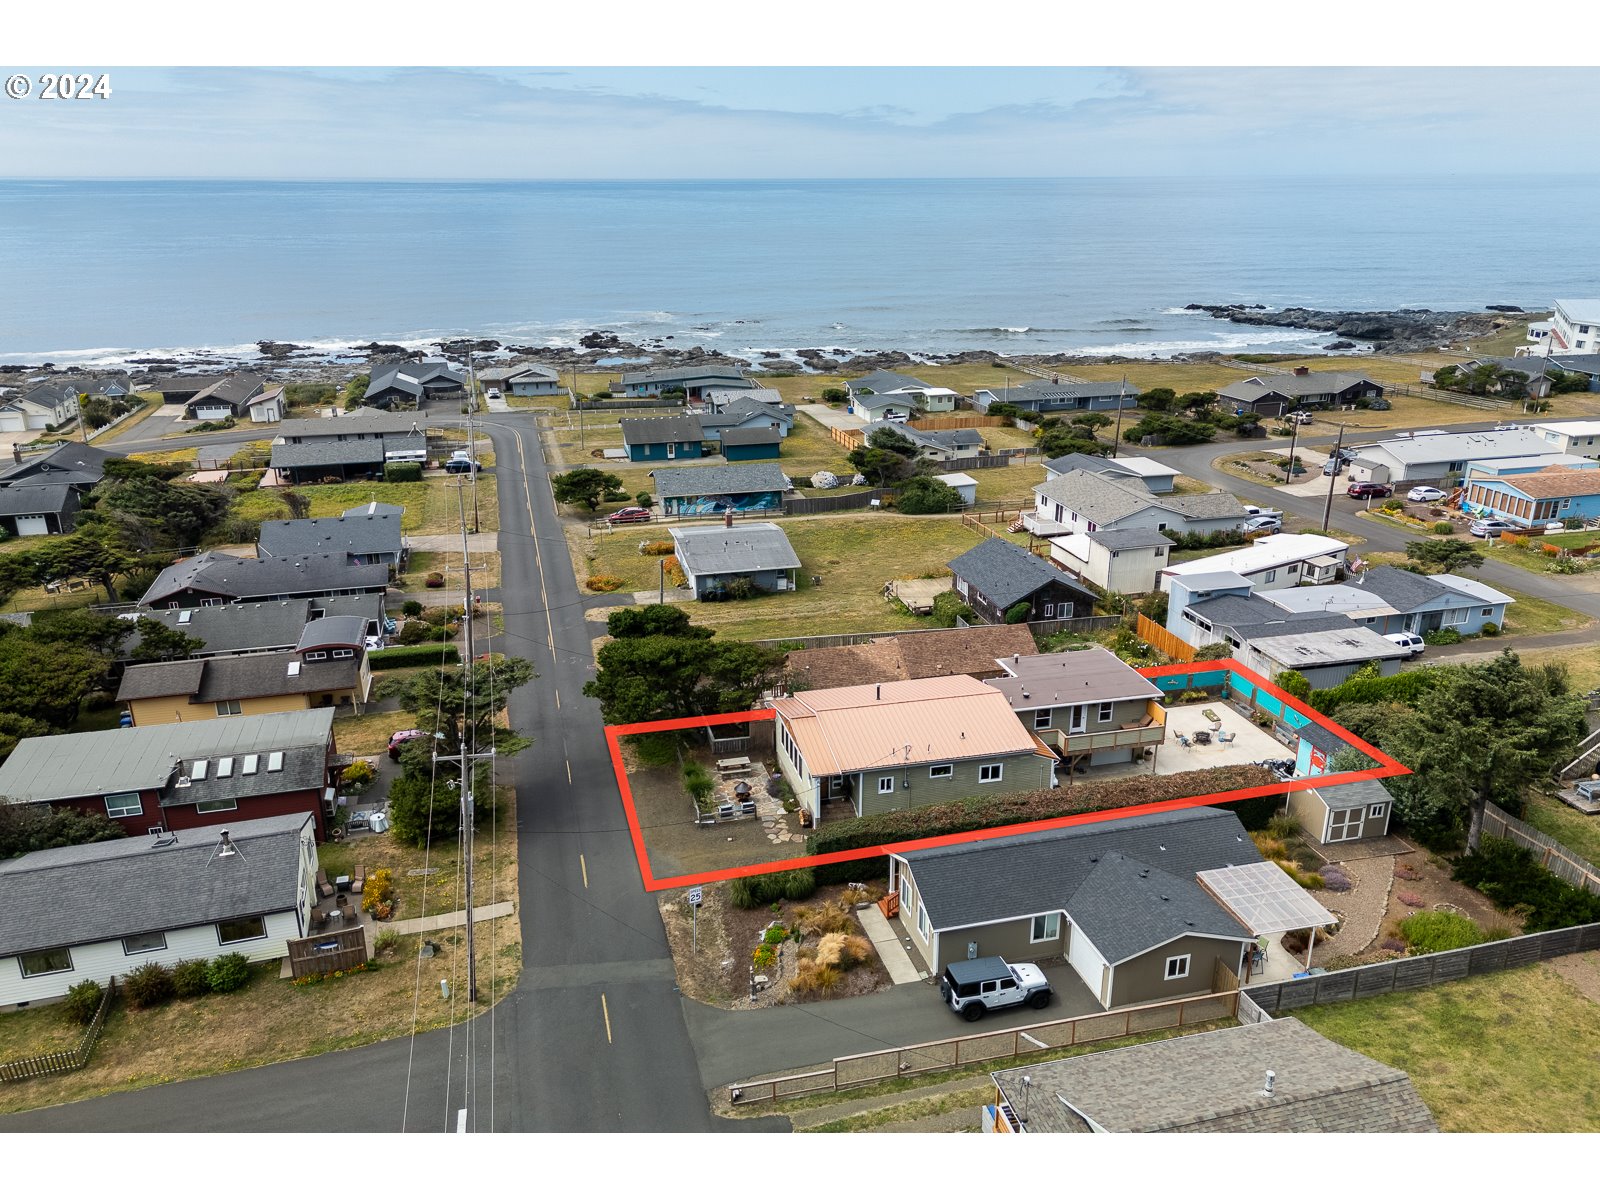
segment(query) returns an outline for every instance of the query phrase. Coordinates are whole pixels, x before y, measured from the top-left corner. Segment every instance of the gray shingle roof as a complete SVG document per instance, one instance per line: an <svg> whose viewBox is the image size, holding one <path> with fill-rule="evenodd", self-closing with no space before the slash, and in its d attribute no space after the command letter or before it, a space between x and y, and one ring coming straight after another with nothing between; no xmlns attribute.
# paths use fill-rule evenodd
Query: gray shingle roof
<svg viewBox="0 0 1600 1200"><path fill-rule="evenodd" d="M295 648L301 650L329 647L363 647L368 622L364 617L355 615L333 615L309 621L305 626Z"/></svg>
<svg viewBox="0 0 1600 1200"><path fill-rule="evenodd" d="M1096 472L1103 471L1108 460L1102 457L1078 452L1074 452L1044 461L1042 465L1048 470L1060 475L1076 470Z"/></svg>
<svg viewBox="0 0 1600 1200"><path fill-rule="evenodd" d="M253 797L322 790L327 780L327 753L325 745L286 747L279 770L268 771L270 753L255 752L256 762L251 773L245 774L248 756L233 755L234 761L230 774L218 777L222 756L200 755L184 761L184 773L162 792L160 808L184 807L217 801L239 802ZM200 758L206 760L205 779L192 779ZM237 721L239 717L225 719Z"/></svg>
<svg viewBox="0 0 1600 1200"><path fill-rule="evenodd" d="M218 701L339 691L358 686L363 649L355 657L304 662L299 651L292 650L129 665L117 697L119 701L181 696L186 703L213 704Z"/></svg>
<svg viewBox="0 0 1600 1200"><path fill-rule="evenodd" d="M360 619L364 626L382 616L382 595L362 595L228 604L181 609L157 609L141 611L140 615L206 643L197 653L210 654L294 648L299 643L314 607L331 617L348 615ZM123 657L130 657L140 641L137 632L123 646Z"/></svg>
<svg viewBox="0 0 1600 1200"><path fill-rule="evenodd" d="M145 836L35 852L0 863L0 886L7 898L0 910L0 957L296 909L301 885L301 842L314 818L309 814L290 814L234 823L227 828L237 854L218 858L219 830L184 830L171 845L157 846Z"/></svg>
<svg viewBox="0 0 1600 1200"><path fill-rule="evenodd" d="M295 443L276 442L271 446L270 465L277 469L302 467L347 465L352 466L377 466L385 463L385 447L400 448L389 439L341 440L332 439Z"/></svg>
<svg viewBox="0 0 1600 1200"><path fill-rule="evenodd" d="M922 390L932 386L924 381L908 375L887 370L879 369L859 378L847 381L850 391L859 394L865 389L877 394L893 392L908 388Z"/></svg>
<svg viewBox="0 0 1600 1200"><path fill-rule="evenodd" d="M1113 478L1088 470L1072 470L1033 488L1035 493L1098 525L1108 525L1151 507L1169 507L1166 497L1158 499L1139 481Z"/></svg>
<svg viewBox="0 0 1600 1200"><path fill-rule="evenodd" d="M781 468L772 462L757 464L676 468L660 468L653 472L658 494L664 498L772 492L782 493L787 490L787 481Z"/></svg>
<svg viewBox="0 0 1600 1200"><path fill-rule="evenodd" d="M1092 596L1074 580L1048 561L1002 538L986 538L982 543L950 561L948 565L954 576L969 583L998 607L1004 609L1030 596L1046 585L1057 584L1069 587L1092 602Z"/></svg>
<svg viewBox="0 0 1600 1200"><path fill-rule="evenodd" d="M1380 780L1368 779L1330 786L1318 786L1314 789L1330 809L1361 807L1379 803L1390 804L1394 798Z"/></svg>
<svg viewBox="0 0 1600 1200"><path fill-rule="evenodd" d="M73 487L65 483L57 484L52 483L29 486L24 482L10 487L0 487L0 515L7 516L46 514L62 514L73 505L74 497Z"/></svg>
<svg viewBox="0 0 1600 1200"><path fill-rule="evenodd" d="M1035 380L1008 388L987 389L1002 402L1025 404L1041 401L1137 397L1140 389L1122 381L1070 383L1055 383L1045 380Z"/></svg>
<svg viewBox="0 0 1600 1200"><path fill-rule="evenodd" d="M1337 1132L1358 1133L1437 1132L1436 1122L1406 1073L1333 1042L1293 1018L1281 1018L995 1072L993 1077L1014 1109L1027 1111L1026 1126L1032 1132L1086 1132L1080 1113L1106 1132ZM1274 1072L1273 1095L1264 1094L1266 1071Z"/></svg>
<svg viewBox="0 0 1600 1200"><path fill-rule="evenodd" d="M403 545L400 516L387 514L368 515L363 512L359 515L262 522L257 542L259 553L271 557L295 556L312 553L341 551L348 555L364 557L381 554L399 555Z"/></svg>
<svg viewBox="0 0 1600 1200"><path fill-rule="evenodd" d="M104 464L109 460L123 456L99 447L70 441L61 443L45 453L25 457L21 463L8 463L0 472L0 486L14 486L25 480L32 480L66 483L97 482L104 477Z"/></svg>
<svg viewBox="0 0 1600 1200"><path fill-rule="evenodd" d="M704 365L696 366L663 368L623 373L622 382L625 386L642 384L685 385L694 384L703 386L708 383L723 387L755 387L740 368L731 366Z"/></svg>
<svg viewBox="0 0 1600 1200"><path fill-rule="evenodd" d="M1395 567L1379 566L1370 569L1353 578L1352 584L1372 593L1400 612L1408 612L1418 606L1437 599L1452 592L1447 586L1438 583L1428 577Z"/></svg>
<svg viewBox="0 0 1600 1200"><path fill-rule="evenodd" d="M266 380L251 374L237 374L223 377L198 393L187 402L189 407L209 401L227 404L236 411L252 397L262 391Z"/></svg>
<svg viewBox="0 0 1600 1200"><path fill-rule="evenodd" d="M190 696L198 692L205 673L206 659L186 659L180 660L129 665L125 673L116 698L119 702L174 695Z"/></svg>
<svg viewBox="0 0 1600 1200"><path fill-rule="evenodd" d="M624 445L650 445L668 443L694 442L702 440L703 434L699 416L690 414L685 415L627 418L618 421Z"/></svg>
<svg viewBox="0 0 1600 1200"><path fill-rule="evenodd" d="M1100 529L1086 535L1091 541L1115 551L1171 546L1172 542L1161 531L1150 529Z"/></svg>
<svg viewBox="0 0 1600 1200"><path fill-rule="evenodd" d="M746 394L730 402L723 403L717 411L700 414L703 430L719 429L753 418L768 420L783 426L792 426L794 422L794 407L788 404L767 402ZM776 398L780 395L773 391L772 396Z"/></svg>
<svg viewBox="0 0 1600 1200"><path fill-rule="evenodd" d="M442 383L459 386L466 384L466 375L441 362L407 362L387 365L372 371L364 397L372 397L392 388L402 391L414 397L421 396L429 384Z"/></svg>
<svg viewBox="0 0 1600 1200"><path fill-rule="evenodd" d="M1256 377L1231 384L1217 390L1220 398L1250 403L1270 395L1277 395L1296 400L1305 396L1340 392L1357 384L1376 385L1375 381L1357 372L1312 372L1304 375L1289 374L1280 376Z"/></svg>
<svg viewBox="0 0 1600 1200"><path fill-rule="evenodd" d="M1249 939L1252 934L1200 887L1193 874L1179 877L1114 850L1104 855L1065 905L1075 928L1083 932L1108 963L1116 964L1176 938L1189 935Z"/></svg>
<svg viewBox="0 0 1600 1200"><path fill-rule="evenodd" d="M1048 706L1136 699L1159 699L1164 694L1160 688L1104 647L1092 647L1049 654L1026 654L999 663L1006 673L985 681L1005 696L1015 711L1027 711Z"/></svg>
<svg viewBox="0 0 1600 1200"><path fill-rule="evenodd" d="M1193 808L908 853L901 856L908 862L934 928L947 929L1054 911L1076 912L1080 892L1107 855L1115 854L1178 879L1190 879L1200 870L1261 861L1260 854L1234 814L1217 808ZM1219 914L1223 910L1195 885L1195 893L1183 892L1170 902L1180 935L1185 918L1214 924L1218 918L1208 911L1187 911L1202 903ZM1096 933L1088 936L1110 961L1120 960L1122 944L1102 946ZM1108 890L1123 896L1130 907L1144 904L1143 895L1124 892L1120 884ZM1119 936L1106 924L1112 942Z"/></svg>
<svg viewBox="0 0 1600 1200"><path fill-rule="evenodd" d="M326 747L331 737L334 710L327 708L243 718L229 718L68 734L23 739L0 767L0 796L17 803L47 801L163 787L173 778L179 761L222 754L263 753L305 746Z"/></svg>
<svg viewBox="0 0 1600 1200"><path fill-rule="evenodd" d="M142 597L141 604L150 605L190 588L236 599L268 598L301 594L314 595L350 588L381 590L388 585L389 569L383 564L352 565L343 553L245 559L211 550L166 567Z"/></svg>
<svg viewBox="0 0 1600 1200"><path fill-rule="evenodd" d="M778 526L769 522L738 523L730 529L718 525L670 529L676 548L677 557L686 570L697 576L797 568L801 565L786 536Z"/></svg>
<svg viewBox="0 0 1600 1200"><path fill-rule="evenodd" d="M766 445L779 444L783 439L783 435L778 429L770 427L738 428L727 429L713 436L725 446L756 445Z"/></svg>
<svg viewBox="0 0 1600 1200"><path fill-rule="evenodd" d="M293 419L281 422L277 427L279 436L285 439L300 438L330 438L398 434L426 430L426 414L416 413L390 414L374 408L363 408L332 418Z"/></svg>

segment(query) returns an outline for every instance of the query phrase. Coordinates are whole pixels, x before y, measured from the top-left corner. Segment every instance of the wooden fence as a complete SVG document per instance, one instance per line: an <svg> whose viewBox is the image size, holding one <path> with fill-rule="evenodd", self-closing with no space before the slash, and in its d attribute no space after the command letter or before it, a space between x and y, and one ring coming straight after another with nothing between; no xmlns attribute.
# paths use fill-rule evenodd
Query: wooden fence
<svg viewBox="0 0 1600 1200"><path fill-rule="evenodd" d="M346 927L309 937L289 940L287 946L291 977L297 979L338 970L347 970L365 963L368 959L365 929L358 921Z"/></svg>
<svg viewBox="0 0 1600 1200"><path fill-rule="evenodd" d="M829 432L832 439L847 450L853 450L862 446L865 440L865 436L860 429L843 428L835 426L829 426Z"/></svg>
<svg viewBox="0 0 1600 1200"><path fill-rule="evenodd" d="M1194 662L1196 650L1142 613L1138 614L1136 630L1138 637L1149 643L1168 657L1181 662Z"/></svg>
<svg viewBox="0 0 1600 1200"><path fill-rule="evenodd" d="M752 644L769 648L814 649L859 645L888 638L907 638L948 632L947 629L922 627L902 630L826 635L814 635L754 640ZM1028 628L1038 636L1068 630L1094 631L1115 626L1122 618L1113 616L1091 616L1054 620L1028 621Z"/></svg>
<svg viewBox="0 0 1600 1200"><path fill-rule="evenodd" d="M55 1052L0 1064L0 1081L14 1082L45 1075L74 1071L86 1066L114 1001L117 990L115 976L109 979L103 991L99 1007L76 1047L70 1051Z"/></svg>
<svg viewBox="0 0 1600 1200"><path fill-rule="evenodd" d="M817 513L869 508L876 499L881 505L884 500L894 497L897 493L895 489L876 488L870 490L831 495L785 498L783 502L783 514L787 516L813 514Z"/></svg>
<svg viewBox="0 0 1600 1200"><path fill-rule="evenodd" d="M997 427L1004 427L1013 424L1010 418L980 414L960 414L956 415L941 415L917 418L907 422L911 427L921 430L942 430Z"/></svg>
<svg viewBox="0 0 1600 1200"><path fill-rule="evenodd" d="M885 1080L1078 1045L1126 1037L1143 1032L1180 1028L1236 1016L1239 995L1238 991L1131 1007L1008 1029L835 1058L830 1068L729 1086L733 1104L749 1104L820 1092L854 1088Z"/></svg>
<svg viewBox="0 0 1600 1200"><path fill-rule="evenodd" d="M1571 885L1600 895L1600 869L1578 856L1562 843L1509 814L1491 802L1485 810L1482 835L1509 840L1530 850L1541 866Z"/></svg>
<svg viewBox="0 0 1600 1200"><path fill-rule="evenodd" d="M680 398L667 399L655 398L635 398L633 399L595 399L570 401L571 409L589 411L657 409L669 408L680 409L684 407L684 401Z"/></svg>
<svg viewBox="0 0 1600 1200"><path fill-rule="evenodd" d="M1330 973L1246 988L1243 992L1266 1013L1280 1013L1308 1006L1383 995L1501 970L1530 965L1546 959L1600 948L1600 923L1525 935L1455 950L1370 964Z"/></svg>

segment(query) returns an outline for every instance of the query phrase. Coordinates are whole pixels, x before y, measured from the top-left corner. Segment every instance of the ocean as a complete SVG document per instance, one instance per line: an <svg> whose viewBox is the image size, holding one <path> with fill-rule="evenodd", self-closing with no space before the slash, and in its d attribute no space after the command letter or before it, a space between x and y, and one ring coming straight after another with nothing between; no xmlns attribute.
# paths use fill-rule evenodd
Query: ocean
<svg viewBox="0 0 1600 1200"><path fill-rule="evenodd" d="M292 341L332 354L370 340L418 346L467 333L525 346L569 346L591 329L756 359L797 350L1118 354L1151 358L1191 352L1312 351L1331 335L1239 326L1181 309L1190 301L1341 309L1539 307L1558 297L1595 295L1600 226L1578 217L1593 208L1594 178L1381 178L1371 179L1126 179L738 182L403 183L62 181L0 182L0 363L112 364L141 355L252 354L256 340Z"/></svg>

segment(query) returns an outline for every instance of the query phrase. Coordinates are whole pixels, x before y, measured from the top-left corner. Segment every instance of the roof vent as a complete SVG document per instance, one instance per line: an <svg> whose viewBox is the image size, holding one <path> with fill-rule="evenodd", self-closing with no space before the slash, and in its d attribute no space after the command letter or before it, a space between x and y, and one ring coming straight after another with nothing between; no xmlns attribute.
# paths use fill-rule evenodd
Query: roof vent
<svg viewBox="0 0 1600 1200"><path fill-rule="evenodd" d="M1270 1098L1275 1095L1275 1072L1269 1069L1265 1073L1265 1081L1262 1096Z"/></svg>
<svg viewBox="0 0 1600 1200"><path fill-rule="evenodd" d="M152 837L152 848L160 848L176 844L178 840L177 835L173 832L167 831L160 825L151 827L149 831Z"/></svg>
<svg viewBox="0 0 1600 1200"><path fill-rule="evenodd" d="M227 828L222 828L220 832L220 839L215 858L223 858L237 856L239 851L232 842Z"/></svg>

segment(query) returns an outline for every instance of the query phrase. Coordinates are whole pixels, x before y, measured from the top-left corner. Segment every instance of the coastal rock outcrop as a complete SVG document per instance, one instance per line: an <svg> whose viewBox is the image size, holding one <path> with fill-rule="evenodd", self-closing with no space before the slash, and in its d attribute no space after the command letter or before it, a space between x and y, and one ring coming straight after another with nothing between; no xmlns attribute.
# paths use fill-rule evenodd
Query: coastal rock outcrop
<svg viewBox="0 0 1600 1200"><path fill-rule="evenodd" d="M1369 342L1381 351L1414 351L1432 349L1451 342L1491 334L1515 322L1508 315L1488 312L1437 312L1426 309L1372 311L1329 311L1293 307L1271 311L1256 305L1207 305L1190 303L1184 308L1243 325L1295 328L1336 334L1342 339Z"/></svg>

